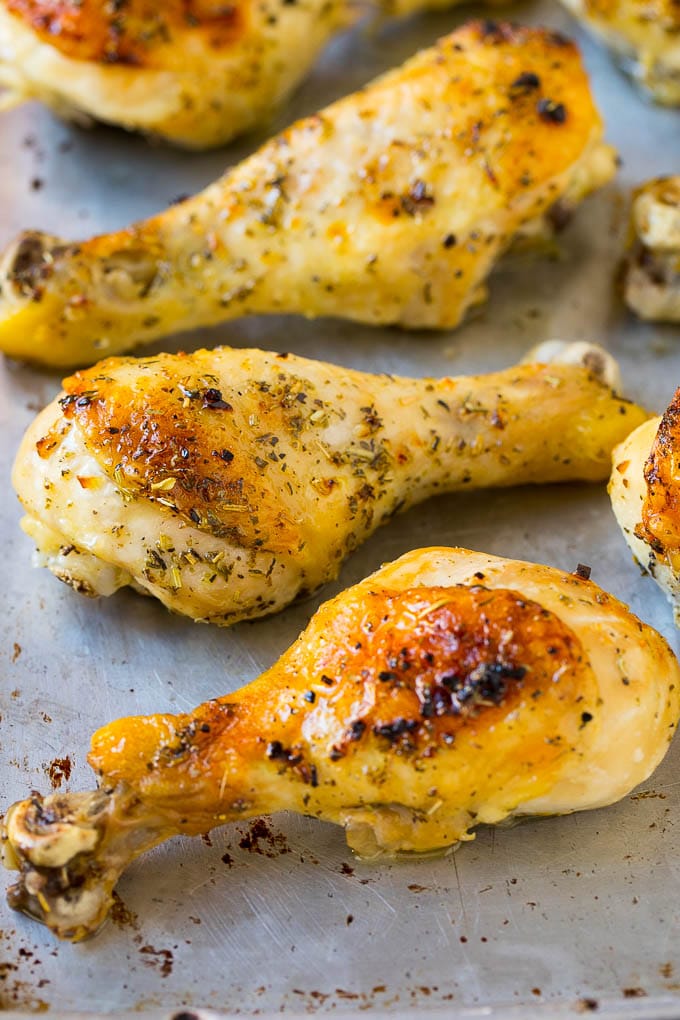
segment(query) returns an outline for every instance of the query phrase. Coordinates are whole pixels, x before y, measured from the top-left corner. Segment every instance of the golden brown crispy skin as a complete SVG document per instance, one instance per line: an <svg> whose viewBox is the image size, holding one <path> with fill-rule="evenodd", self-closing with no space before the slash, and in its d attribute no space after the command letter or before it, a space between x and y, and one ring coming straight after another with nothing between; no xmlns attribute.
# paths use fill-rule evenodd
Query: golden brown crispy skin
<svg viewBox="0 0 680 1020"><path fill-rule="evenodd" d="M680 550L680 490L678 470L678 454L680 450L680 388L662 416L650 453L644 467L644 475L647 487L642 510L642 519L635 531L636 536L649 544L655 553L664 555L675 554Z"/></svg>
<svg viewBox="0 0 680 1020"><path fill-rule="evenodd" d="M647 776L662 757L676 725L680 701L680 667L663 639L590 581L547 568L458 549L435 548L411 552L321 607L298 640L273 667L247 687L181 715L155 715L117 720L94 734L89 760L100 776L99 792L33 797L9 809L1 830L6 863L22 871L10 902L44 920L59 936L77 940L96 930L110 906L113 887L125 865L144 850L177 833L198 834L224 823L286 808L345 825L350 846L367 857L400 851L431 851L471 837L473 827L518 815L561 813L611 804Z"/></svg>
<svg viewBox="0 0 680 1020"><path fill-rule="evenodd" d="M16 458L13 481L28 515L23 523L52 571L81 592L108 595L127 583L154 595L172 610L224 625L278 610L336 575L345 556L396 513L433 494L493 486L569 480L603 480L608 474L611 449L647 416L642 409L613 394L595 373L605 370L605 352L586 346L577 364L558 363L573 353L568 345L550 364L524 364L494 374L434 380L371 375L316 361L255 350L220 348L178 355L109 359L64 381L67 394L44 410L27 432Z"/></svg>
<svg viewBox="0 0 680 1020"><path fill-rule="evenodd" d="M74 60L99 62L105 64L124 64L152 68L167 67L181 62L181 48L185 41L200 36L204 44L215 50L231 44L244 29L253 0L232 0L231 4L212 0L165 0L161 3L154 3L149 0L124 0L114 3L97 0L4 0L5 7L33 30L40 39Z"/></svg>
<svg viewBox="0 0 680 1020"><path fill-rule="evenodd" d="M302 78L330 36L357 16L351 0L235 0L230 4L210 0L169 0L160 4L142 0L0 0L0 77L5 105L37 97L63 115L81 120L92 117L156 135L186 147L200 148L224 143L268 116Z"/></svg>
<svg viewBox="0 0 680 1020"><path fill-rule="evenodd" d="M229 800L252 800L251 769L265 766L283 775L300 810L317 811L320 786L327 786L334 777L346 792L346 773L356 770L367 749L415 766L458 742L475 742L491 731L514 746L505 781L516 775L516 770L540 770L547 785L568 741L577 734L563 708L581 695L584 706L596 703L595 682L577 636L551 613L517 593L503 589L492 591L482 587L356 591L324 605L313 625L274 668L240 694L208 702L191 715L142 717L119 720L94 734L89 760L104 787L124 782L159 802L178 796L178 790L194 788L192 813L187 832L201 831L201 811L206 821L214 815L224 780L225 748L230 748ZM533 734L511 723L518 712L531 716L531 704L541 698L540 729ZM500 783L500 761L478 776L477 795L483 799L486 786ZM375 776L376 789L389 783L387 770ZM201 770L200 794L196 797L195 776ZM313 733L315 717L323 722Z"/></svg>
<svg viewBox="0 0 680 1020"><path fill-rule="evenodd" d="M221 377L210 373L210 365L180 354L177 358L150 359L153 370L120 377L116 358L107 360L91 371L79 373L63 382L67 396L61 400L65 421L77 421L86 444L126 492L142 499L165 498L177 514L211 534L251 550L263 546L277 554L297 545L299 530L280 498L270 468L279 464L278 437L294 436L302 431L315 407L315 387L311 381L283 372L272 381L252 379L238 393L229 389L224 400ZM243 437L252 431L252 417L267 423L254 457L243 449Z"/></svg>
<svg viewBox="0 0 680 1020"><path fill-rule="evenodd" d="M359 92L290 127L197 196L126 229L71 245L32 231L22 235L8 251L0 271L0 349L11 355L63 366L86 363L182 329L259 313L302 313L307 316L337 315L354 320L419 328L451 328L459 323L469 308L484 298L487 274L515 239L544 234L615 173L613 150L602 143L602 125L575 45L549 30L474 21Z"/></svg>

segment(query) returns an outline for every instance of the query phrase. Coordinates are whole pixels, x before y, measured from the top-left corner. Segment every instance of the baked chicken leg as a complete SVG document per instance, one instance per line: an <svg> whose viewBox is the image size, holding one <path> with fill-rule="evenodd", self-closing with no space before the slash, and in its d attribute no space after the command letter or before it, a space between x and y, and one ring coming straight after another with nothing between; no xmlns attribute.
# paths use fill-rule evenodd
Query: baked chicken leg
<svg viewBox="0 0 680 1020"><path fill-rule="evenodd" d="M108 595L126 584L156 596L169 608L199 620L225 625L273 612L337 575L343 559L384 521L431 494L483 487L579 479L596 481L608 477L612 447L645 418L645 412L615 395L596 375L607 368L608 354L592 346L582 355L586 364L526 364L485 376L419 380L370 375L288 355L224 348L187 355L160 355L147 359L110 359L65 381L65 394L46 408L27 432L16 459L13 481L27 514L22 527L36 540L41 562L76 589L90 595Z"/></svg>
<svg viewBox="0 0 680 1020"><path fill-rule="evenodd" d="M680 388L662 417L652 418L637 428L614 450L613 467L609 488L613 510L635 559L651 574L666 593L673 607L676 624L680 627L680 482L677 465L680 448Z"/></svg>
<svg viewBox="0 0 680 1020"><path fill-rule="evenodd" d="M625 271L624 296L627 305L643 319L680 322L680 175L653 179L637 189L633 197L631 220L632 244Z"/></svg>
<svg viewBox="0 0 680 1020"><path fill-rule="evenodd" d="M645 87L658 102L669 105L680 105L680 8L676 0L562 0L563 4L581 20L619 56L626 70Z"/></svg>
<svg viewBox="0 0 680 1020"><path fill-rule="evenodd" d="M614 174L614 151L601 142L602 128L577 51L570 42L546 30L471 23L365 89L288 129L199 195L129 229L73 245L39 233L25 233L10 248L0 266L0 351L52 365L84 364L172 332L254 313L299 312L307 316L338 315L361 321L417 327L455 327L470 306L485 296L484 278L515 237L536 234L567 211Z"/></svg>
<svg viewBox="0 0 680 1020"><path fill-rule="evenodd" d="M78 940L92 933L105 918L119 874L136 855L177 833L198 834L225 823L287 808L344 825L349 845L362 856L443 848L471 838L472 827L514 816L560 814L611 804L648 776L665 754L680 712L680 669L665 640L592 582L550 568L457 549L436 548L411 552L321 607L301 637L275 665L248 687L180 716L159 715L118 720L94 734L89 760L101 780L98 792L31 797L8 810L3 830L5 863L22 871L9 902L44 921L60 937Z"/></svg>
<svg viewBox="0 0 680 1020"><path fill-rule="evenodd" d="M453 6L458 0L249 0L165 0L160 5L140 0L113 3L108 0L0 0L0 84L5 90L0 106L7 108L29 99L40 99L61 116L82 121L93 118L157 136L178 145L198 149L223 144L266 119L304 77L330 37L368 11L395 16Z"/></svg>
<svg viewBox="0 0 680 1020"><path fill-rule="evenodd" d="M223 144L267 116L304 76L330 36L353 17L350 0L233 0L228 4L214 0L164 0L159 5L142 0L114 3L100 0L0 0L0 81L6 86L5 106L36 97L65 117L90 117L153 134L182 146L201 148Z"/></svg>

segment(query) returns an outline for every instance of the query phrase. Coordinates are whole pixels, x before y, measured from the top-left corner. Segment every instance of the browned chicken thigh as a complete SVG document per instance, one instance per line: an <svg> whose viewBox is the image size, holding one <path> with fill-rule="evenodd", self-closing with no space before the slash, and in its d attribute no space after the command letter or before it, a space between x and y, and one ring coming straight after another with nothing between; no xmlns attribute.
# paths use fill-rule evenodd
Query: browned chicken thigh
<svg viewBox="0 0 680 1020"><path fill-rule="evenodd" d="M549 30L474 22L462 28L357 93L292 126L200 194L126 230L72 244L34 231L24 234L8 249L0 266L0 349L9 355L54 365L85 364L176 331L256 313L301 313L308 316L334 315L370 323L432 328L453 328L486 294L485 281L498 257L516 240L546 235L589 193L610 179L615 171L614 151L602 142L602 126L576 46Z"/></svg>
<svg viewBox="0 0 680 1020"><path fill-rule="evenodd" d="M8 809L2 831L5 863L22 872L10 893L10 903L42 919L61 938L80 939L95 931L106 915L119 874L141 852L178 833L198 834L225 823L287 808L344 825L349 845L362 856L443 848L471 838L473 827L515 816L558 814L610 804L650 774L664 755L680 711L680 668L664 639L590 581L549 568L457 549L435 548L409 553L321 607L299 640L253 684L181 716L158 715L118 720L95 733L89 759L101 782L98 792L34 796Z"/></svg>

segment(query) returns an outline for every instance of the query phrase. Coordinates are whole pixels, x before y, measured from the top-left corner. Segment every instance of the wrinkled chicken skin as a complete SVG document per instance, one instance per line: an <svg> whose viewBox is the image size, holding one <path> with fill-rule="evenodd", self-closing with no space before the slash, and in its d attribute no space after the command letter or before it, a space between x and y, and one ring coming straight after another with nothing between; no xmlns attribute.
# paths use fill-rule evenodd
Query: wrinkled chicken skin
<svg viewBox="0 0 680 1020"><path fill-rule="evenodd" d="M469 307L485 298L485 277L514 238L532 236L563 218L585 195L608 180L615 171L613 150L601 142L602 127L576 47L548 30L471 23L361 91L294 125L200 194L126 230L71 245L41 233L26 232L8 249L0 266L0 350L13 356L53 365L85 364L172 332L255 313L298 312L307 316L336 315L369 323L434 328L457 326Z"/></svg>
<svg viewBox="0 0 680 1020"><path fill-rule="evenodd" d="M562 0L563 4L609 46L620 58L625 69L648 90L657 102L668 105L680 105L680 5L674 0Z"/></svg>
<svg viewBox="0 0 680 1020"><path fill-rule="evenodd" d="M609 489L614 513L635 558L654 578L667 595L673 607L676 624L680 627L680 486L677 465L680 448L680 388L662 418L653 418L641 425L613 451L613 468Z"/></svg>
<svg viewBox="0 0 680 1020"><path fill-rule="evenodd" d="M94 0L0 0L0 79L10 92L5 104L37 97L67 117L91 117L155 135L182 146L200 148L222 144L266 118L304 76L331 35L355 16L348 0L233 0L228 4L214 0L164 0L160 5L146 0L126 0L124 5Z"/></svg>
<svg viewBox="0 0 680 1020"><path fill-rule="evenodd" d="M631 220L632 244L625 271L624 286L624 298L628 306L643 319L680 322L680 175L653 179L637 189L633 197Z"/></svg>
<svg viewBox="0 0 680 1020"><path fill-rule="evenodd" d="M89 760L99 777L100 790L87 794L35 795L8 810L3 831L5 863L22 871L19 882L10 890L10 902L44 921L60 937L79 940L95 931L111 906L113 888L123 868L141 852L175 834L198 834L225 823L285 808L344 825L349 845L362 856L440 849L473 837L470 829L514 816L560 814L616 802L651 773L665 753L679 714L680 670L665 640L592 582L550 568L458 549L432 548L409 553L321 607L299 639L270 670L244 689L206 703L187 716L156 715L118 720L94 734Z"/></svg>
<svg viewBox="0 0 680 1020"><path fill-rule="evenodd" d="M337 575L343 559L375 529L398 512L434 494L483 487L579 479L593 481L607 478L613 446L646 417L644 410L614 395L596 374L609 372L612 359L593 345L578 353L585 364L525 364L489 375L432 380L370 375L289 355L226 348L145 359L110 359L65 381L65 394L47 407L28 430L17 456L12 480L27 513L22 526L37 544L41 562L76 589L90 595L108 595L126 584L158 597L172 611L224 625L274 612ZM571 358L567 344L556 357Z"/></svg>

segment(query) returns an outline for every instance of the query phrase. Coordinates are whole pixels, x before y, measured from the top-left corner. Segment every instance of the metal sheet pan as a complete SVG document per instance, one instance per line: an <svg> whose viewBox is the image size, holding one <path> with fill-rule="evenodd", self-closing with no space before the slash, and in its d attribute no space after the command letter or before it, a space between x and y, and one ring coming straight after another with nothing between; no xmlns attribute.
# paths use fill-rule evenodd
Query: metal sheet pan
<svg viewBox="0 0 680 1020"><path fill-rule="evenodd" d="M680 782L679 743L645 787L611 809L482 833L454 856L368 865L352 860L338 828L282 815L259 828L237 825L214 833L209 841L176 840L139 861L122 880L116 916L95 940L75 946L55 944L43 929L0 904L0 1009L26 1011L168 1014L182 1008L245 1014L332 1012L352 1017L367 1009L400 1018L417 1014L504 1017L598 1015L644 1018L680 1018ZM0 777L2 805L60 779L75 790L92 784L84 758L92 729L122 714L185 709L252 679L294 639L320 601L410 548L431 543L457 544L570 568L589 562L594 577L677 644L669 609L650 579L640 577L614 524L603 487L566 486L442 498L418 508L381 531L346 564L338 583L275 618L223 632L171 617L157 604L128 592L97 602L86 601L31 565L31 542L18 532L19 508L10 491L9 468L21 431L59 386L55 377L6 362L0 365L3 584L0 594ZM517 20L542 21L578 35L612 139L624 160L617 183L591 201L565 233L557 258L511 260L494 276L490 303L456 334L417 336L326 321L250 320L164 344L173 349L223 342L290 350L369 370L435 374L486 370L514 363L532 343L552 336L603 340L620 360L630 395L654 408L663 409L680 377L679 331L634 323L620 306L612 288L629 188L649 175L680 170L680 113L651 106L554 4L533 3L513 11ZM256 144L254 136L220 153L185 155L103 127L87 133L60 124L38 106L28 106L0 119L0 243L22 227L34 226L72 237L122 225L206 183ZM346 34L330 47L316 71L271 128L358 86L471 15L466 9Z"/></svg>

